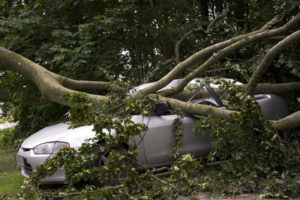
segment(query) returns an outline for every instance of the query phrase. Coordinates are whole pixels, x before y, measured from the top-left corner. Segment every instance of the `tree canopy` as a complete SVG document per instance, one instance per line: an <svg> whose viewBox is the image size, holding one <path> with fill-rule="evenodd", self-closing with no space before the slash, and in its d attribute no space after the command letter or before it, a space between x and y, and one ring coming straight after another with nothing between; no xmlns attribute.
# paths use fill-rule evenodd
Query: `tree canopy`
<svg viewBox="0 0 300 200"><path fill-rule="evenodd" d="M21 128L30 132L62 118L70 107L82 107L75 97L84 97L84 105L92 106L94 110L101 110L107 104L114 100L114 92L119 87L127 89L121 98L117 98L120 105L135 101L141 98L149 98L156 101L168 101L172 107L186 113L219 118L211 125L218 126L228 119L235 121L232 116L240 115L240 119L246 121L245 110L234 108L226 110L207 105L187 103L185 98L192 93L183 89L193 78L213 76L232 78L244 83L236 92L251 96L256 93L276 93L288 98L292 113L283 119L275 121L257 122L261 132L271 137L271 133L297 130L300 125L300 111L298 111L297 98L300 91L299 45L300 37L300 26L299 2L295 0L288 3L284 0L258 1L192 0L163 1L159 0L124 0L100 1L70 0L64 1L54 0L50 3L44 0L34 0L10 1L0 0L0 78L1 88L0 101L9 102L15 105L15 118L20 121ZM151 85L129 96L128 88L153 81ZM162 88L176 78L181 78L180 84L174 88L158 92ZM243 96L244 106L251 104ZM224 93L225 89L218 89L219 94ZM89 118L87 112L81 116ZM205 96L204 92L198 96ZM100 111L93 114L98 115Z"/></svg>

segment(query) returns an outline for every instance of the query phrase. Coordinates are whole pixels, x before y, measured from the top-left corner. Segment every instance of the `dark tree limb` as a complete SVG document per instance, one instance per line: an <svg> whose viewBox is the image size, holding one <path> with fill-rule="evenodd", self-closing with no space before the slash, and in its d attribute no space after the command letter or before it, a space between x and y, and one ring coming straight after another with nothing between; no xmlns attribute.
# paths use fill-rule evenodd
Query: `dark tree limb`
<svg viewBox="0 0 300 200"><path fill-rule="evenodd" d="M268 93L283 94L293 93L300 94L300 82L289 82L285 83L260 83L256 86L255 93L256 94ZM242 87L246 89L247 85L245 85Z"/></svg>
<svg viewBox="0 0 300 200"><path fill-rule="evenodd" d="M162 24L162 20L160 15L155 8L155 6L153 0L149 0L150 5L152 10L158 21L160 25Z"/></svg>

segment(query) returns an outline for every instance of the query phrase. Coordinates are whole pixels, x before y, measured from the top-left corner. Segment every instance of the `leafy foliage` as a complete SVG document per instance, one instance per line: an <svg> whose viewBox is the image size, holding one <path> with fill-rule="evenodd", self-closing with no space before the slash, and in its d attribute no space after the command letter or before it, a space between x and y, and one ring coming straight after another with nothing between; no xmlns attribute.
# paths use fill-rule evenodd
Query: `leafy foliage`
<svg viewBox="0 0 300 200"><path fill-rule="evenodd" d="M211 136L213 139L212 145L213 149L208 157L208 161L212 162L220 160L226 160L226 162L221 164L217 169L205 169L206 176L202 180L205 184L205 188L229 193L252 192L268 192L282 196L293 194L297 196L300 186L297 180L299 180L299 161L296 156L299 155L299 142L297 139L287 144L281 137L279 133L272 129L269 123L261 113L258 105L253 98L239 91L234 87L227 83L225 87L227 92L224 98L241 113L234 114L228 119L222 119L212 116L198 121L196 132L202 129L208 128L212 130Z"/></svg>

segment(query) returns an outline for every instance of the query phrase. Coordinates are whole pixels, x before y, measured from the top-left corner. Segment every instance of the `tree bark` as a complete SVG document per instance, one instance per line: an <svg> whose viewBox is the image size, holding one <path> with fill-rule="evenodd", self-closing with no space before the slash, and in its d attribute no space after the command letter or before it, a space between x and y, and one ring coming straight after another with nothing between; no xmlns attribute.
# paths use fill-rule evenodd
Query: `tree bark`
<svg viewBox="0 0 300 200"><path fill-rule="evenodd" d="M78 84L82 83L81 89L87 87L98 83L92 84L90 82L73 80L56 74L49 71L36 63L33 62L26 58L15 53L0 47L0 68L11 70L20 74L34 82L44 98L51 101L61 104L69 106L73 103L72 102L66 101L62 98L64 94L73 94L79 91L72 90L63 86L62 83L65 83L66 85L73 86L73 88L79 88ZM108 98L104 96L88 94L89 93L84 93L90 98L91 102L97 104L107 100ZM104 87L103 82L100 82L99 85L104 88L107 86Z"/></svg>
<svg viewBox="0 0 300 200"><path fill-rule="evenodd" d="M277 130L282 131L286 131L294 129L300 127L300 111L298 111L282 119L275 121L271 121L272 126Z"/></svg>

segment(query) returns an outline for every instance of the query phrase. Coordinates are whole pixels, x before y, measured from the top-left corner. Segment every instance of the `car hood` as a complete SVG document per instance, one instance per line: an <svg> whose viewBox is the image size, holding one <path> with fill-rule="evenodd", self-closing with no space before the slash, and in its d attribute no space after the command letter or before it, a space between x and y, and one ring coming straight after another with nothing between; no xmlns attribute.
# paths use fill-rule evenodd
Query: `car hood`
<svg viewBox="0 0 300 200"><path fill-rule="evenodd" d="M26 139L24 141L21 147L24 148L33 148L38 145L44 143L49 142L60 141L67 142L69 143L71 147L78 148L86 139L91 138L96 134L93 130L93 126L92 125L88 126L83 126L72 129L73 128L69 128L69 124L65 123L58 123L60 124L53 125L40 130L32 135Z"/></svg>

